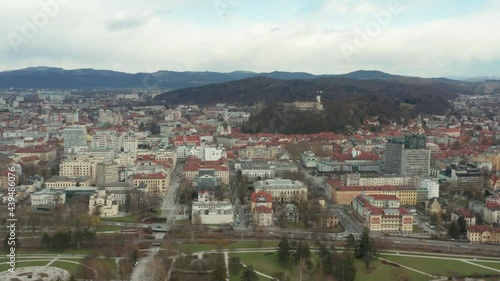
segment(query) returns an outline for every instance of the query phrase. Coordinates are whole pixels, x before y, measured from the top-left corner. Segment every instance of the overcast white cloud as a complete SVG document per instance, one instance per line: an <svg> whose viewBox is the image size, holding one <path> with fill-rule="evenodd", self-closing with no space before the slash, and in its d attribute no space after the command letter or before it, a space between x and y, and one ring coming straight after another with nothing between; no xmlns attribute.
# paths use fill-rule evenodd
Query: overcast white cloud
<svg viewBox="0 0 500 281"><path fill-rule="evenodd" d="M0 2L0 58L2 70L42 65L70 68L88 67L131 72L166 70L199 70L222 71L244 70L259 71L305 71L313 73L343 73L359 69L376 69L393 73L424 76L487 75L500 75L500 38L496 36L495 27L500 26L500 7L497 1L438 1L399 1L397 12L390 12L391 1L359 1L351 0L323 1L295 0L274 2L241 0L175 0L171 1L93 0L28 0L22 1L6 0ZM221 18L216 7L222 8L225 16Z"/></svg>
<svg viewBox="0 0 500 281"><path fill-rule="evenodd" d="M127 10L125 11L120 11L115 14L112 19L105 22L109 30L113 31L118 30L134 28L144 25L155 17L155 13L150 10Z"/></svg>

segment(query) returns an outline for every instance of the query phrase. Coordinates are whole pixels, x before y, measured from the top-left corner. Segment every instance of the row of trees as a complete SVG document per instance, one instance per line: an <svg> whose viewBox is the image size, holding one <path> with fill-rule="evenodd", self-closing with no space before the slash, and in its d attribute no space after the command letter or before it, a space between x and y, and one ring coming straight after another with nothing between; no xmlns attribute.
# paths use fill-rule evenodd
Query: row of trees
<svg viewBox="0 0 500 281"><path fill-rule="evenodd" d="M154 210L159 208L161 204L162 198L158 196L150 194L137 190L127 191L125 198L124 211L127 213L139 212L148 211Z"/></svg>
<svg viewBox="0 0 500 281"><path fill-rule="evenodd" d="M374 239L370 237L369 229L365 228L358 243L352 234L348 237L347 244L344 251L340 252L335 249L334 245L327 246L317 240L317 251L316 255L318 262L317 266L327 281L329 279L337 280L354 281L356 276L355 258L364 260L365 268L369 270L372 260L378 256L379 252ZM278 261L283 265L291 265L295 266L299 280L307 280L308 273L312 270L312 256L310 247L306 241L290 241L285 235L278 244L277 251ZM286 280L279 277L278 280Z"/></svg>
<svg viewBox="0 0 500 281"><path fill-rule="evenodd" d="M46 213L40 212L30 208L19 208L18 219L19 230L23 231L30 230L33 236L37 235L36 234L58 229L70 230L87 229L91 229L97 226L100 222L100 218L98 216L88 215L88 202L85 200L79 200L83 198L72 198L66 201L67 205L60 204L51 208L50 212Z"/></svg>
<svg viewBox="0 0 500 281"><path fill-rule="evenodd" d="M355 281L356 271L354 260L354 255L351 249L347 248L342 252L337 252L333 244L329 247L317 241L318 250L316 255L318 262L317 266L324 278L324 280L336 280ZM293 265L296 269L296 274L299 278L299 280L308 280L308 276L313 268L311 249L306 241L297 242L295 241L290 241L285 237L283 237L279 244L277 249L278 261L284 265ZM273 276L279 281L289 280L283 273L277 273Z"/></svg>
<svg viewBox="0 0 500 281"><path fill-rule="evenodd" d="M70 231L59 231L52 234L44 233L42 237L40 242L43 249L50 250L62 250L67 249L71 247L76 247L78 250L82 244L89 245L93 242L96 237L96 233L87 229L80 229L74 232Z"/></svg>

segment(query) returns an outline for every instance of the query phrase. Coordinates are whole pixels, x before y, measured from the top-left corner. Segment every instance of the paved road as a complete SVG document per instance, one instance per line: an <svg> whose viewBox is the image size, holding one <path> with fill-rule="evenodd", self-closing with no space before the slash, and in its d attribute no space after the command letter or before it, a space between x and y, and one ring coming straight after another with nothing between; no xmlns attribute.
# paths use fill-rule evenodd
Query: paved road
<svg viewBox="0 0 500 281"><path fill-rule="evenodd" d="M161 215L166 218L166 228L169 229L169 225L173 224L177 215L178 207L176 204L177 193L179 188L183 166L181 163L177 163L172 180L165 196L162 203L161 210ZM158 247L152 247L149 251L147 257L140 259L134 269L130 281L142 281L146 275L148 267L148 263L150 263L157 254L160 248ZM155 241L161 241L166 233L155 233ZM137 225L135 224L128 224L131 225Z"/></svg>
<svg viewBox="0 0 500 281"><path fill-rule="evenodd" d="M184 164L177 163L170 185L165 196L161 207L162 213L162 217L165 217L167 220L167 225L173 224L175 220L175 216L177 215L178 207L176 201L178 191L180 184L182 171Z"/></svg>
<svg viewBox="0 0 500 281"><path fill-rule="evenodd" d="M154 247L149 250L149 254L146 257L139 260L137 265L134 268L131 277L130 281L144 281L143 277L148 269L148 263L152 262L154 258L158 253L160 248L158 247Z"/></svg>
<svg viewBox="0 0 500 281"><path fill-rule="evenodd" d="M357 219L349 214L348 212L353 210L350 207L344 206L335 205L332 199L325 194L324 189L326 185L326 177L313 176L303 167L300 161L296 162L300 172L304 175L305 179L305 183L316 192L323 196L326 200L329 207L335 209L339 211L339 220L346 230L347 234L351 233L354 235L360 235L363 229L363 224Z"/></svg>

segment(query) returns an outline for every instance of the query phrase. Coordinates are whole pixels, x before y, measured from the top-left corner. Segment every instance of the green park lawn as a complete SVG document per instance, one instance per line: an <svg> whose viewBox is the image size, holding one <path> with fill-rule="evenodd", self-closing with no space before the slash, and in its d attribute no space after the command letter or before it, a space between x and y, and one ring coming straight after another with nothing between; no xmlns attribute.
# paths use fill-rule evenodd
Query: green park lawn
<svg viewBox="0 0 500 281"><path fill-rule="evenodd" d="M16 254L24 254L22 255L31 254L35 255L38 254L59 254L64 255L62 254L69 255L73 254L76 255L84 255L95 254L97 250L87 249L83 248L79 250L74 249L58 250L33 249L32 249L18 248L20 249L16 249ZM8 254L3 248L0 252L1 255Z"/></svg>
<svg viewBox="0 0 500 281"><path fill-rule="evenodd" d="M299 280L294 277L296 274L293 270L293 265L283 265L279 264L276 254L268 255L263 255L266 253L234 253L229 256L238 256L245 265L252 265L255 270L271 276L275 272L283 271L293 279L290 280L294 281ZM371 270L366 271L362 260L356 260L357 273L356 274L356 281L388 280L387 277L394 275L394 271L398 269L393 266L384 264L379 260L374 260L371 265ZM410 277L412 281L429 281L429 277L424 275L404 269L399 269L405 274ZM230 276L231 281L235 280L239 280L239 276ZM310 281L316 281L315 276L313 273L310 277ZM267 278L261 277L261 280Z"/></svg>
<svg viewBox="0 0 500 281"><path fill-rule="evenodd" d="M300 222L288 222L288 220L285 224L285 228L288 229L304 229L305 227L304 228L304 223Z"/></svg>
<svg viewBox="0 0 500 281"><path fill-rule="evenodd" d="M181 251L188 253L195 253L200 251L217 250L218 246L211 244L175 244L175 248ZM254 241L246 241L242 242L237 242L226 245L220 249L226 249L249 248L259 248L258 242ZM277 247L278 242L274 241L262 241L261 248Z"/></svg>
<svg viewBox="0 0 500 281"><path fill-rule="evenodd" d="M363 260L356 259L356 266L357 270L356 275L356 281L363 281L386 280L394 280L389 278L389 277L394 275L397 270L401 272L409 277L411 281L426 281L430 280L430 277L405 269L396 267L391 265L383 264L381 260L373 260L370 266L370 270L366 270Z"/></svg>
<svg viewBox="0 0 500 281"><path fill-rule="evenodd" d="M229 256L235 256L240 257L241 262L246 265L251 265L255 270L268 275L271 275L276 272L284 272L288 274L295 274L290 271L291 266L287 265L283 265L278 262L277 254L273 250L269 251L270 255L265 255L267 254L263 252L255 253L233 253Z"/></svg>
<svg viewBox="0 0 500 281"><path fill-rule="evenodd" d="M122 228L118 226L110 226L104 225L100 225L98 226L97 227L96 232L105 232L114 231L118 231Z"/></svg>
<svg viewBox="0 0 500 281"><path fill-rule="evenodd" d="M423 272L431 274L437 276L446 276L450 272L456 272L465 275L477 273L495 274L498 273L493 271L469 264L461 261L444 259L439 259L420 257L407 257L401 256L381 255L382 258L419 270Z"/></svg>
<svg viewBox="0 0 500 281"><path fill-rule="evenodd" d="M479 261L481 262L474 261L470 261L476 264L482 265L485 266L499 270L500 270L500 261L496 260L498 261L490 261L492 262L484 261ZM500 272L497 273L500 274Z"/></svg>
<svg viewBox="0 0 500 281"><path fill-rule="evenodd" d="M484 274L494 274L499 273L460 261L441 259L434 259L422 257L406 257L386 255L381 255L382 258L419 270L426 273L438 276L446 276L451 272L455 272L465 275L477 273ZM426 275L406 269L383 263L381 260L373 260L369 270L367 271L362 260L356 260L357 273L356 277L356 281L389 280L388 277L394 276L398 272L409 277L413 281L427 281L431 278ZM264 253L231 253L230 256L238 256L245 265L252 265L255 270L271 276L273 273L282 271L291 276L293 281L297 280L293 277L297 274L293 270L293 266L279 264L277 257L274 251L269 251L269 256ZM500 270L500 262L488 262L482 261L478 262L474 261L474 263L491 267ZM239 276L230 276L230 280L239 280ZM311 281L315 281L314 272L310 277ZM262 276L261 279L267 279Z"/></svg>
<svg viewBox="0 0 500 281"><path fill-rule="evenodd" d="M144 218L148 216L146 214L136 213L137 214L133 214L122 217L105 217L101 218L102 221L121 222L141 222L142 218Z"/></svg>

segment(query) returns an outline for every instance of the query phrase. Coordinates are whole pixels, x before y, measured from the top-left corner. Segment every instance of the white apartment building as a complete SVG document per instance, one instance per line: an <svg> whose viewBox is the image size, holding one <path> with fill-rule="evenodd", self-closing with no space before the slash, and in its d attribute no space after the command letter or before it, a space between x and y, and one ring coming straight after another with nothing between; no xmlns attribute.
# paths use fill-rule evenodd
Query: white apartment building
<svg viewBox="0 0 500 281"><path fill-rule="evenodd" d="M227 158L227 153L225 149L226 148L208 147L204 147L203 156L202 160L207 161L217 161L221 159L223 157Z"/></svg>
<svg viewBox="0 0 500 281"><path fill-rule="evenodd" d="M129 167L134 166L136 161L136 155L130 152L121 152L117 154L116 153L114 160L119 166L124 166Z"/></svg>
<svg viewBox="0 0 500 281"><path fill-rule="evenodd" d="M427 177L417 176L414 178L415 186L418 189L427 190L427 199L430 199L434 197L439 197L439 184L437 179Z"/></svg>
<svg viewBox="0 0 500 281"><path fill-rule="evenodd" d="M350 173L352 174L347 174L342 177L343 184L346 186L410 186L414 184L414 178L410 176L397 176L374 174L362 175L359 173Z"/></svg>
<svg viewBox="0 0 500 281"><path fill-rule="evenodd" d="M313 152L311 151L305 151L301 156L301 161L305 168L315 168L317 163L317 158Z"/></svg>
<svg viewBox="0 0 500 281"><path fill-rule="evenodd" d="M233 208L231 203L227 201L210 201L208 202L193 202L192 207L192 218L199 216L202 224L229 224L233 222Z"/></svg>
<svg viewBox="0 0 500 281"><path fill-rule="evenodd" d="M289 203L295 200L307 200L307 196L308 190L307 186L303 182L296 180L284 179L278 178L270 179L257 181L253 185L256 192L264 191L272 195L274 203Z"/></svg>
<svg viewBox="0 0 500 281"><path fill-rule="evenodd" d="M176 157L179 159L184 159L188 157L189 156L194 156L201 159L204 154L201 150L201 147L183 146L177 146L176 149Z"/></svg>
<svg viewBox="0 0 500 281"><path fill-rule="evenodd" d="M55 189L46 188L42 190L31 194L31 206L48 205L52 205L65 204L66 197L64 191Z"/></svg>
<svg viewBox="0 0 500 281"><path fill-rule="evenodd" d="M118 170L118 164L111 162L101 162L96 165L96 184L99 185L105 185L106 183L117 182L119 181Z"/></svg>
<svg viewBox="0 0 500 281"><path fill-rule="evenodd" d="M90 177L92 181L96 181L96 164L98 164L94 162L78 161L64 161L60 163L60 167L59 176L72 178L86 176Z"/></svg>
<svg viewBox="0 0 500 281"><path fill-rule="evenodd" d="M55 175L48 179L44 183L47 188L62 189L64 189L68 187L77 186L86 187L91 186L91 178L87 176L72 178L62 177Z"/></svg>
<svg viewBox="0 0 500 281"><path fill-rule="evenodd" d="M138 140L137 136L134 135L136 134L128 133L123 137L122 146L124 152L130 152L130 154L135 155L137 154L138 146Z"/></svg>
<svg viewBox="0 0 500 281"><path fill-rule="evenodd" d="M104 148L108 149L111 148L118 152L119 151L121 150L122 144L122 136L118 133L115 131L106 130L104 131L97 131L96 133L92 138L91 144L91 148Z"/></svg>
<svg viewBox="0 0 500 281"><path fill-rule="evenodd" d="M487 201L484 208L483 209L483 221L489 224L493 224L498 223L500 222L500 204L499 202L491 201Z"/></svg>
<svg viewBox="0 0 500 281"><path fill-rule="evenodd" d="M67 127L69 128L64 128L63 132L64 148L64 153L71 153L74 151L83 151L88 147L87 142L87 132L85 127Z"/></svg>
<svg viewBox="0 0 500 281"><path fill-rule="evenodd" d="M250 180L257 180L257 178L266 179L273 178L274 176L274 172L275 171L271 170L270 166L263 166L259 167L255 166L243 167L241 169L241 174L245 176Z"/></svg>
<svg viewBox="0 0 500 281"><path fill-rule="evenodd" d="M101 148L97 149L91 149L87 151L83 152L81 152L72 157L73 160L79 161L96 162L111 161L114 159L115 155L115 150L110 148Z"/></svg>

